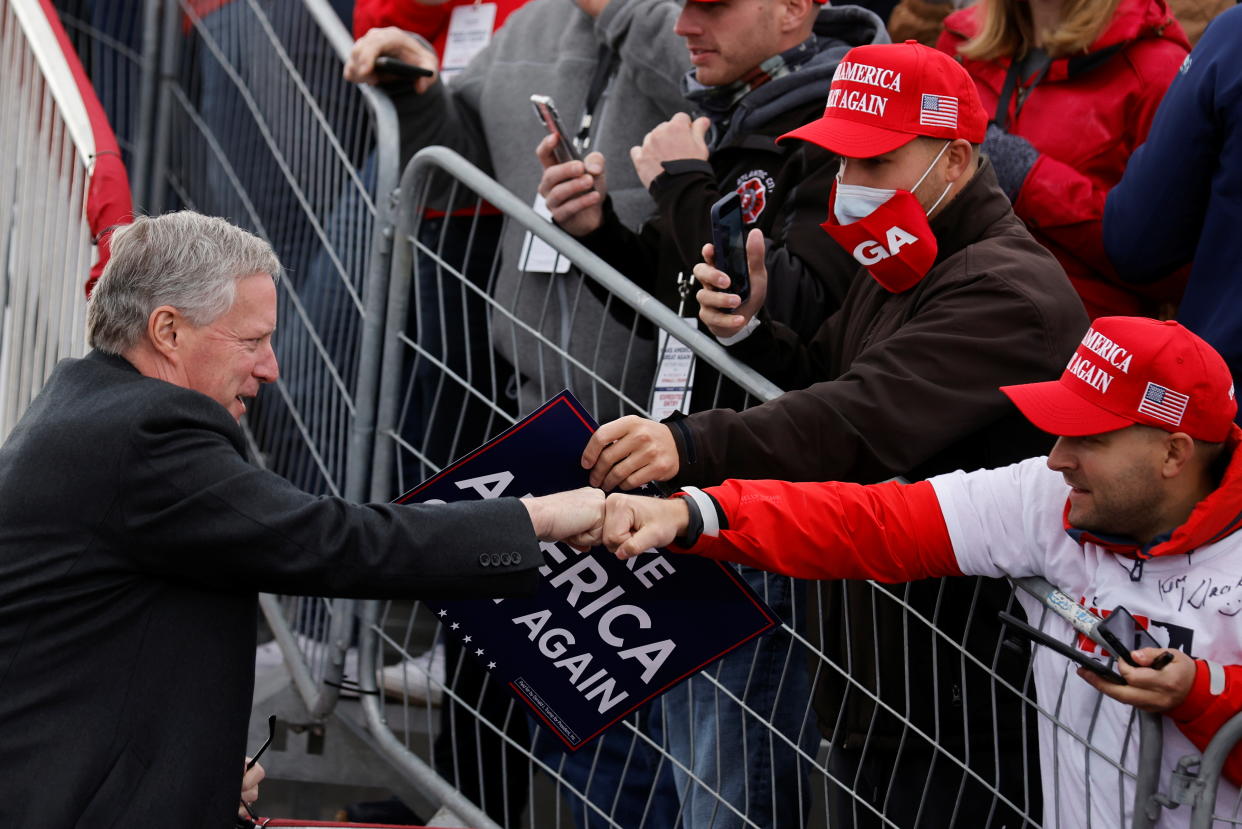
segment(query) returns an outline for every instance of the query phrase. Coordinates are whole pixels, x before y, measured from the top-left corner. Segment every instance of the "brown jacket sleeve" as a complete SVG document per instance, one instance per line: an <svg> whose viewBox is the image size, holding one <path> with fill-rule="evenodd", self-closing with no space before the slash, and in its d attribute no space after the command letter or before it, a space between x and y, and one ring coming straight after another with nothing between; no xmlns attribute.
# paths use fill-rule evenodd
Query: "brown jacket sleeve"
<svg viewBox="0 0 1242 829"><path fill-rule="evenodd" d="M1088 324L1081 306L1021 282L1021 273L1013 269L1003 277L983 273L947 281L941 289L922 297L917 310L890 335L864 347L839 377L787 393L763 405L741 412L716 408L671 424L682 458L677 484L713 485L727 478L776 478L792 481L877 481L905 473L947 447L1011 413L1010 404L998 389L1000 385L1047 380L1058 375ZM833 319L825 327L824 336L831 336ZM790 354L800 363L808 357Z"/></svg>

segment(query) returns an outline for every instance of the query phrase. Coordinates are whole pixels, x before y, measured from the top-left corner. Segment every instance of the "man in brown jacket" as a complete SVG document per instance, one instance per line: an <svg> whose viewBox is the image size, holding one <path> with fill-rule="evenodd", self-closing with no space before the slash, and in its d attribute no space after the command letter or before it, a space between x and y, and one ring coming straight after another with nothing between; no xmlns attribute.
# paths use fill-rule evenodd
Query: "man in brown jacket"
<svg viewBox="0 0 1242 829"><path fill-rule="evenodd" d="M816 143L844 157L824 229L857 258L870 277L855 280L842 306L808 343L762 314L766 277L759 238L748 239L753 295L740 308L734 294L700 290L701 318L734 353L792 391L746 412L716 409L662 424L631 417L604 425L582 456L594 485L629 488L651 480L673 480L679 485L710 485L731 477L868 482L1003 465L1047 451L1049 441L1009 408L997 386L1034 381L1061 370L1087 325L1085 312L1058 262L1025 231L979 150L987 121L969 76L950 58L918 44L859 47L846 55L833 81L824 117L788 135ZM1022 689L1026 661L998 648L995 610L1008 604L1008 585L984 580L962 579L900 586L881 592L861 582L822 585L823 651L851 676L824 670L815 696L821 731L832 744L828 770L897 826L1017 825L999 794L1028 814L1040 813L1028 796L1037 767L1023 756L1021 699L992 678L993 671ZM865 825L848 793L831 804L834 826ZM705 286L727 286L725 275L703 263L694 272ZM906 608L936 623L939 635Z"/></svg>

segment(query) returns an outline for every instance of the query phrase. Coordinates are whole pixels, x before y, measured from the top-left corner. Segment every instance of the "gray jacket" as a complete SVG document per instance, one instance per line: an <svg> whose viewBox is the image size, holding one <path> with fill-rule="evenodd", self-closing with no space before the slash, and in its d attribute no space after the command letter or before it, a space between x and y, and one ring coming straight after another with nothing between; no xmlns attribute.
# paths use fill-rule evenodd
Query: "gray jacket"
<svg viewBox="0 0 1242 829"><path fill-rule="evenodd" d="M437 83L423 96L407 93L393 95L401 118L404 159L426 145L444 144L468 158L525 201L534 201L542 170L533 150L546 133L532 113L530 94L551 95L568 132L576 133L603 44L620 53L618 68L592 118L592 148L609 158L608 187L615 209L626 224L636 228L655 208L629 162L629 152L654 126L687 107L678 85L688 63L684 44L672 31L681 6L674 0L612 0L596 20L587 15L571 0L534 0L511 14L490 44L448 85ZM493 312L492 344L523 376L519 407L525 412L568 385L602 421L626 411L608 386L620 387L637 403L645 407L654 368L654 347L646 340L634 341L630 329L612 320L575 271L557 277L517 269L526 230L510 222L504 232L500 270L493 288L495 299L525 325L514 325L506 310ZM546 340L571 353L586 369L569 365ZM540 330L542 338L530 334L524 326Z"/></svg>

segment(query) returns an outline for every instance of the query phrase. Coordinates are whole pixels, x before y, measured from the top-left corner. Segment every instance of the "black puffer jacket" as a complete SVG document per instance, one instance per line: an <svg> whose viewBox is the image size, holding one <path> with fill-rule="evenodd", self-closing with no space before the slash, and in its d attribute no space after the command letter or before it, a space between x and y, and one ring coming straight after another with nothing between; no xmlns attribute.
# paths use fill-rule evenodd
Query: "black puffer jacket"
<svg viewBox="0 0 1242 829"><path fill-rule="evenodd" d="M854 46L889 40L878 16L857 6L822 8L814 26L820 52L793 72L754 89L731 111L724 134L709 133L710 160L671 161L649 187L658 212L636 233L628 229L607 206L603 226L582 241L596 253L674 310L682 306L677 279L702 260L701 248L711 240L710 207L724 194L735 189L744 195L747 230L758 226L768 239L769 314L808 336L839 306L857 269L856 262L820 230L837 164L836 156L804 142L775 143L779 136L820 116L836 63ZM685 300L682 316L697 316L696 284ZM684 85L692 99L691 80ZM617 303L611 303L619 315L624 313Z"/></svg>

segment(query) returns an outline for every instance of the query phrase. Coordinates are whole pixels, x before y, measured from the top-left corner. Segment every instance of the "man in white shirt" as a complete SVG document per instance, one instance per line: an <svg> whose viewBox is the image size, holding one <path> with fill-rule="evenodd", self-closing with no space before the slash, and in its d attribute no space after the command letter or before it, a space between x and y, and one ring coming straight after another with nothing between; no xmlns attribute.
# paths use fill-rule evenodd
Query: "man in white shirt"
<svg viewBox="0 0 1242 829"><path fill-rule="evenodd" d="M672 541L689 552L807 578L869 578L892 583L948 575L1043 576L1101 616L1124 605L1162 646L1132 652L1138 666L1149 666L1167 650L1173 660L1161 669L1116 665L1127 685L1112 685L1081 668L1075 680L1069 659L1037 647L1033 658L1039 717L1046 826L1127 825L1131 818L1137 739L1132 707L1164 714L1163 781L1181 756L1201 750L1224 722L1242 708L1242 632L1234 618L1242 609L1242 467L1233 383L1223 359L1204 341L1175 322L1116 317L1096 319L1059 380L1001 388L1034 425L1060 437L1050 454L999 469L943 475L911 485L732 481L703 490L687 488L668 501L613 494L609 500L604 541L623 558ZM1242 749L1228 758L1216 812L1231 813L1239 804ZM1089 652L1097 649L1058 618L1045 620L1044 630ZM1159 826L1187 826L1189 811L1164 811ZM1034 599L1020 597L1031 619L1042 609Z"/></svg>

